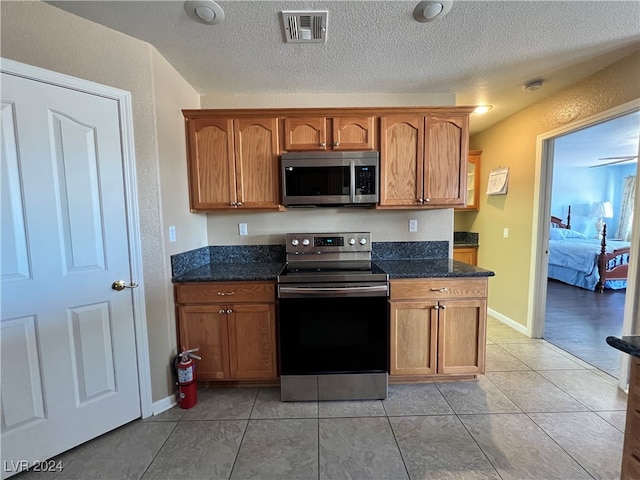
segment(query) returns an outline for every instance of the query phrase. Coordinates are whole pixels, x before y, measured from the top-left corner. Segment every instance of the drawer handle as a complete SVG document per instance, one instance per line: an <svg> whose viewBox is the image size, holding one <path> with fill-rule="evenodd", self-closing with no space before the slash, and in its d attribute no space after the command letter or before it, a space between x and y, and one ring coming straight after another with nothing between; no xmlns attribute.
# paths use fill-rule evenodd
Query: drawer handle
<svg viewBox="0 0 640 480"><path fill-rule="evenodd" d="M235 295L235 291L231 291L225 292L219 291L216 293L220 296L228 296Z"/></svg>
<svg viewBox="0 0 640 480"><path fill-rule="evenodd" d="M445 287L441 287L443 288L430 288L430 291L435 292L445 292L449 289Z"/></svg>

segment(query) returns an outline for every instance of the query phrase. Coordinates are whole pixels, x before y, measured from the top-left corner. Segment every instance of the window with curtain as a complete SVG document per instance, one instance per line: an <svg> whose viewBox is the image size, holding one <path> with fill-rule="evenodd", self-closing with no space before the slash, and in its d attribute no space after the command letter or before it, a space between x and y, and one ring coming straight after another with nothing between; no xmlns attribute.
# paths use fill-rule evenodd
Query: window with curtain
<svg viewBox="0 0 640 480"><path fill-rule="evenodd" d="M619 238L625 241L630 241L631 237L635 199L635 195L636 175L625 177L623 187L623 192L618 229L616 233L616 238Z"/></svg>

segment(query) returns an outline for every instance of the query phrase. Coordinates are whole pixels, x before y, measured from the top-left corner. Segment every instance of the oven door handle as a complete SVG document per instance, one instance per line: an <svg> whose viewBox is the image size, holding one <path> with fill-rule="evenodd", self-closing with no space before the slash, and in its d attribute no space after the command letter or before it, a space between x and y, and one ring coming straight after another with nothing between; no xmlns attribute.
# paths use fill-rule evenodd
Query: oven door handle
<svg viewBox="0 0 640 480"><path fill-rule="evenodd" d="M377 285L375 286L363 286L341 287L290 287L280 286L278 291L281 297L285 296L291 298L291 297L320 296L363 296L367 295L374 296L386 296L388 292L388 285Z"/></svg>

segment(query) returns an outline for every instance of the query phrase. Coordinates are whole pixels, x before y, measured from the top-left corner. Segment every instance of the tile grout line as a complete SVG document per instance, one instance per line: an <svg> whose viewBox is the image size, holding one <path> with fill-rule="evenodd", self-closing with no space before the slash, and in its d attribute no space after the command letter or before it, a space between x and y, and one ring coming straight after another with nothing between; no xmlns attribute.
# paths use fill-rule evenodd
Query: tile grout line
<svg viewBox="0 0 640 480"><path fill-rule="evenodd" d="M246 434L248 429L249 423L251 419L257 400L261 390L261 388L258 388L252 405L251 410L247 419L246 424L235 455L234 461L229 472L228 480L230 480L237 462L240 450Z"/></svg>

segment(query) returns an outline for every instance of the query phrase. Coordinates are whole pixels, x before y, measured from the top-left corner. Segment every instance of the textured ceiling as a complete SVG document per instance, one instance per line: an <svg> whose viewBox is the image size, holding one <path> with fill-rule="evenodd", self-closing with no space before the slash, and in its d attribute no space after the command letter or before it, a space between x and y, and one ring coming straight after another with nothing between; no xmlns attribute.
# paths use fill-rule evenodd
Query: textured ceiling
<svg viewBox="0 0 640 480"><path fill-rule="evenodd" d="M472 133L483 129L535 102L601 69L640 48L640 1L455 1L449 15L432 23L419 23L413 19L412 12L418 1L261 1L217 1L225 13L225 22L212 26L196 23L185 14L183 1L90 1L46 2L55 6L150 43L169 61L200 94L230 95L241 94L455 93L457 105L492 104L495 109L483 116L472 115ZM280 15L281 10L329 10L327 44L285 44ZM522 84L536 78L544 79L543 88L536 92L523 92Z"/></svg>

